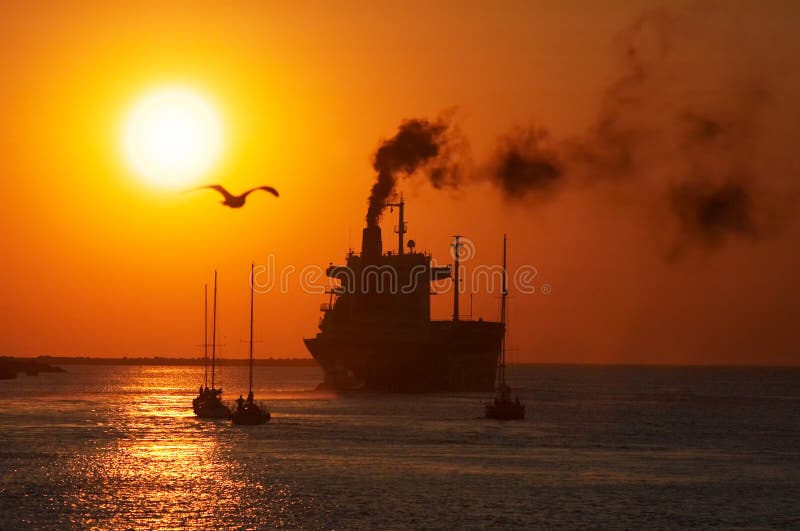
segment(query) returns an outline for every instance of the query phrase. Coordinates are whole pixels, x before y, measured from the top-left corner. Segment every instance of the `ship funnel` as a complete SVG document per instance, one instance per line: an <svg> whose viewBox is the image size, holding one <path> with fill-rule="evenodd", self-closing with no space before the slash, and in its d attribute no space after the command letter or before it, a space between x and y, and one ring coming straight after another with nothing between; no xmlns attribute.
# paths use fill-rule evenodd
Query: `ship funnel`
<svg viewBox="0 0 800 531"><path fill-rule="evenodd" d="M361 255L363 260L377 260L382 255L382 245L381 230L379 226L368 226L363 229L362 238L362 250Z"/></svg>

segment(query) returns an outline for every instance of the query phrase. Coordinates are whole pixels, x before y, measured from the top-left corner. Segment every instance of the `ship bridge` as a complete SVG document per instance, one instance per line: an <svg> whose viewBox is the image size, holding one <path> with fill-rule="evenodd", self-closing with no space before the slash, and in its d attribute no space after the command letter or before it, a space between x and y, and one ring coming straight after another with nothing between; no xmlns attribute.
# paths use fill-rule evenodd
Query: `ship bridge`
<svg viewBox="0 0 800 531"><path fill-rule="evenodd" d="M407 228L404 218L404 202L401 197L400 203L386 205L399 208L399 223L395 230L398 235L398 244L396 252L391 251L383 252L381 228L377 225L364 227L362 234L361 255L350 252L344 265L331 265L325 270L328 277L338 280L339 285L330 290L330 302L324 307L326 314L323 319L323 325L332 322L343 324L349 322L354 324L381 323L400 325L426 324L430 322L430 282L452 277L452 266L432 266L430 254L416 251L415 241L410 240L404 250L404 238Z"/></svg>

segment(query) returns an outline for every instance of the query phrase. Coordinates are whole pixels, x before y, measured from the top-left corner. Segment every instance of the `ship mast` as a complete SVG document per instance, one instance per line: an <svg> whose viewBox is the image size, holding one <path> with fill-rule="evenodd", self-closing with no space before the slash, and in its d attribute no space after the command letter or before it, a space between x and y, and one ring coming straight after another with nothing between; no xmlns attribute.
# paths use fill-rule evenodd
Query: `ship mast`
<svg viewBox="0 0 800 531"><path fill-rule="evenodd" d="M459 262L460 256L460 250L463 245L460 242L461 235L454 235L455 241L452 246L454 250L453 252L454 262L454 286L453 311L452 321L459 321L459 281L460 279L459 274L460 266Z"/></svg>
<svg viewBox="0 0 800 531"><path fill-rule="evenodd" d="M503 246L503 256L501 294L501 322L503 326L503 335L501 341L501 353L499 362L498 379L498 388L505 388L506 382L505 376L506 368L506 300L508 292L507 287L507 266L506 262L507 250L507 237L504 233Z"/></svg>
<svg viewBox="0 0 800 531"><path fill-rule="evenodd" d="M249 348L249 393L252 394L253 364L253 328L254 306L254 263L251 261L251 269L250 284L251 288L250 307L250 325Z"/></svg>
<svg viewBox="0 0 800 531"><path fill-rule="evenodd" d="M208 385L208 336L207 331L208 327L208 287L206 283L204 286L204 337L203 341L204 353L204 385L207 389Z"/></svg>
<svg viewBox="0 0 800 531"><path fill-rule="evenodd" d="M212 323L212 389L215 389L215 370L216 348L216 324L217 302L217 272L215 269L214 274L213 306Z"/></svg>
<svg viewBox="0 0 800 531"><path fill-rule="evenodd" d="M407 231L406 226L404 219L404 205L405 205L402 193L401 194L399 203L387 203L386 206L393 207L398 207L399 211L399 222L398 227L394 230L398 235L398 254L403 256L404 252L404 235Z"/></svg>

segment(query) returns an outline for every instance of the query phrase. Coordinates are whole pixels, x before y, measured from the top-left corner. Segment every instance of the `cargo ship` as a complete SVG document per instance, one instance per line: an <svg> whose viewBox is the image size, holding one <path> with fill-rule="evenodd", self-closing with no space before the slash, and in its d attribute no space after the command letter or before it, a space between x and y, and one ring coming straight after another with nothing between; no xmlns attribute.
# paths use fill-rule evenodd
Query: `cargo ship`
<svg viewBox="0 0 800 531"><path fill-rule="evenodd" d="M361 254L349 250L345 265L330 265L325 271L334 286L326 293L330 299L321 305L322 315L316 337L304 339L306 347L323 369L325 377L319 388L342 390L357 389L388 392L492 391L504 330L504 323L459 318L459 289L453 289L453 312L451 320L432 320L430 314L431 282L452 278L454 288L459 286L459 237L454 237L454 266L433 266L431 254L417 251L412 239L404 249L404 237L407 231L404 215L405 204L401 195L400 202L385 205L399 210L399 223L395 229L398 236L398 250L383 252L381 229L377 224L363 228Z"/></svg>

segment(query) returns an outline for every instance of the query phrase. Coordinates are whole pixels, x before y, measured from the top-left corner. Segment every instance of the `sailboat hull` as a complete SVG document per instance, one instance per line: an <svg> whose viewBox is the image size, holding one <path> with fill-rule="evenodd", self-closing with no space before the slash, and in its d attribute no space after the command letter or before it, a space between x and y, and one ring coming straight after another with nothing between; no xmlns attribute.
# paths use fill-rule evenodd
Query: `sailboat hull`
<svg viewBox="0 0 800 531"><path fill-rule="evenodd" d="M198 398L195 398L193 402L193 409L196 416L200 418L217 419L226 419L231 418L231 411L223 404L218 400L206 400Z"/></svg>
<svg viewBox="0 0 800 531"><path fill-rule="evenodd" d="M270 413L254 405L253 406L243 408L245 409L234 411L231 415L232 423L239 425L255 425L264 424L270 420Z"/></svg>
<svg viewBox="0 0 800 531"><path fill-rule="evenodd" d="M525 405L518 402L508 400L506 401L496 400L492 403L485 404L485 414L486 418L498 420L521 420L525 418Z"/></svg>

